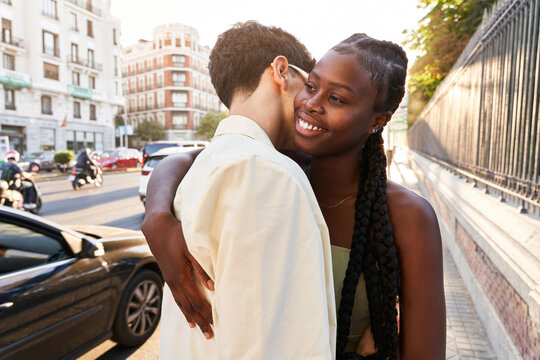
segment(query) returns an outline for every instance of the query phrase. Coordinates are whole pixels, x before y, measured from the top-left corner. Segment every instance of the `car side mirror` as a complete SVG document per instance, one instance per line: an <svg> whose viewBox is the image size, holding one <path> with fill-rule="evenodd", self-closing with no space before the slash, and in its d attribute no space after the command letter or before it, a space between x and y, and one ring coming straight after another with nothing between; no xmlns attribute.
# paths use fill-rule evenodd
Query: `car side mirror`
<svg viewBox="0 0 540 360"><path fill-rule="evenodd" d="M93 242L83 237L81 245L81 250L78 254L79 258L95 258L101 256L105 254L103 245L101 243L97 242Z"/></svg>

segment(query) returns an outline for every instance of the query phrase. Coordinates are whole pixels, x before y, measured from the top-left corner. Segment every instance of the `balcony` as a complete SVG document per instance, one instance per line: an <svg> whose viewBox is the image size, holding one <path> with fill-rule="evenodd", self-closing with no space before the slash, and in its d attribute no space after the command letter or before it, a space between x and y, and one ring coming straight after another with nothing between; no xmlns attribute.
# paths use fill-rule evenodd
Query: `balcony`
<svg viewBox="0 0 540 360"><path fill-rule="evenodd" d="M22 88L31 88L31 77L27 74L5 69L0 69L0 83L3 84L4 88L11 90L18 90Z"/></svg>
<svg viewBox="0 0 540 360"><path fill-rule="evenodd" d="M43 54L56 57L60 57L60 53L58 48L54 47L44 47L43 50Z"/></svg>
<svg viewBox="0 0 540 360"><path fill-rule="evenodd" d="M2 36L0 40L0 42L13 46L20 48L23 48L23 40L21 39L16 38L12 36Z"/></svg>
<svg viewBox="0 0 540 360"><path fill-rule="evenodd" d="M101 9L97 7L92 4L92 1L84 0L67 0L67 2L71 3L83 9L93 13L98 16L101 16Z"/></svg>
<svg viewBox="0 0 540 360"><path fill-rule="evenodd" d="M69 63L78 65L90 68L99 71L103 71L103 65L95 62L96 61L89 61L89 60L74 56L68 56L67 58L67 62Z"/></svg>

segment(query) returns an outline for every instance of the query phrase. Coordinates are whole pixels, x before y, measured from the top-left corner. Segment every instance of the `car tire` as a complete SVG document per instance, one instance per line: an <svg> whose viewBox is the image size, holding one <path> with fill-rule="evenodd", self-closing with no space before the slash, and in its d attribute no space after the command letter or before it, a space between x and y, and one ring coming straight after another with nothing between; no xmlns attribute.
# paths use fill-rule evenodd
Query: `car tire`
<svg viewBox="0 0 540 360"><path fill-rule="evenodd" d="M118 168L118 164L115 163L111 165L111 169L117 169Z"/></svg>
<svg viewBox="0 0 540 360"><path fill-rule="evenodd" d="M159 322L161 313L161 305L163 294L163 283L159 275L154 271L143 269L136 274L129 282L124 291L117 312L113 328L113 340L122 345L132 347L141 345L153 334Z"/></svg>

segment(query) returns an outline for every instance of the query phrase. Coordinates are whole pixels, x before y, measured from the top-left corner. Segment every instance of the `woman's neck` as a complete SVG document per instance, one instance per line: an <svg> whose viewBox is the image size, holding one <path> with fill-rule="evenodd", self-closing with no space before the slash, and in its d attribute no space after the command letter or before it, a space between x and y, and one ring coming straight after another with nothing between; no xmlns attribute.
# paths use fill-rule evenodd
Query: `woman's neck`
<svg viewBox="0 0 540 360"><path fill-rule="evenodd" d="M318 200L320 204L331 204L336 203L347 197L357 192L359 178L361 166L361 149L357 151L353 151L335 156L325 156L321 157L313 156L311 161L310 176L310 181Z"/></svg>

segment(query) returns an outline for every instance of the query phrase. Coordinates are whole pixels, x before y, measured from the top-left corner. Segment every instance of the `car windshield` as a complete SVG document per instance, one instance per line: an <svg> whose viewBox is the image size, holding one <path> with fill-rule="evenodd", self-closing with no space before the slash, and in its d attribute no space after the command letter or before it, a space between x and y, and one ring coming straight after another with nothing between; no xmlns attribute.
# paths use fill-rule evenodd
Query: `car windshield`
<svg viewBox="0 0 540 360"><path fill-rule="evenodd" d="M105 151L99 155L101 156L99 157L104 158L113 157L117 155L117 151Z"/></svg>
<svg viewBox="0 0 540 360"><path fill-rule="evenodd" d="M22 157L23 160L29 160L36 159L40 157L42 153L41 152L37 152L35 153L31 153Z"/></svg>
<svg viewBox="0 0 540 360"><path fill-rule="evenodd" d="M150 144L147 144L145 147L145 153L149 155L150 155L156 152L161 149L175 146L179 146L179 144L173 143L154 143Z"/></svg>

